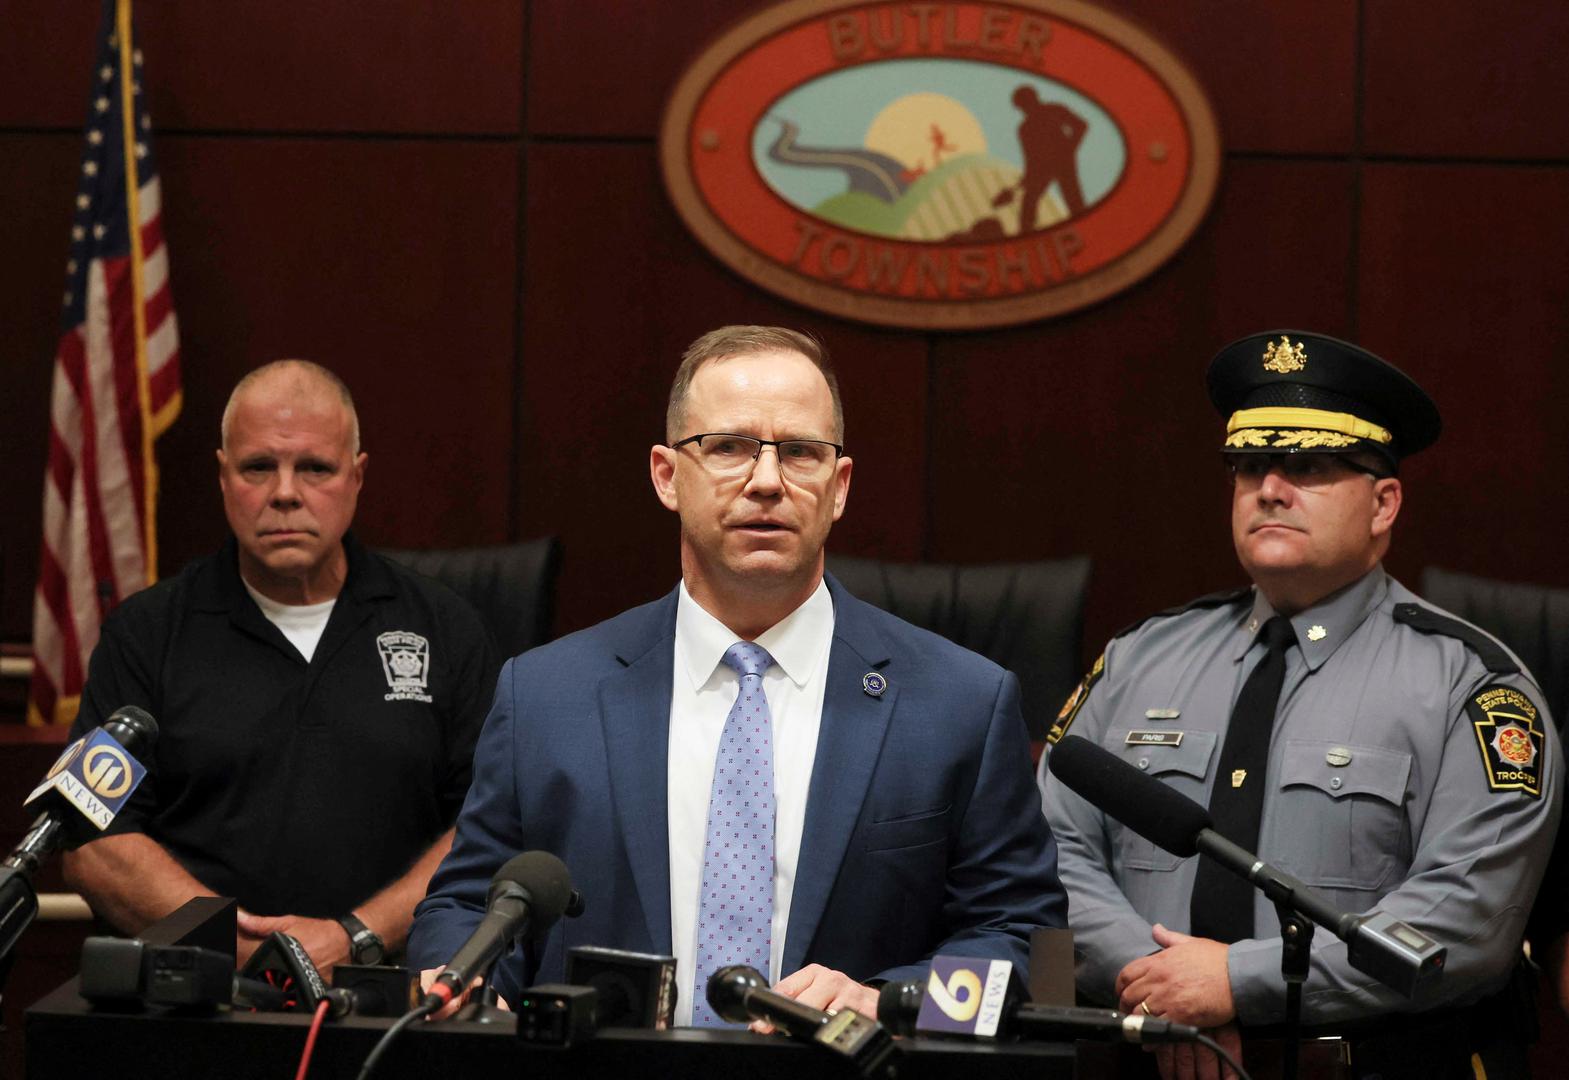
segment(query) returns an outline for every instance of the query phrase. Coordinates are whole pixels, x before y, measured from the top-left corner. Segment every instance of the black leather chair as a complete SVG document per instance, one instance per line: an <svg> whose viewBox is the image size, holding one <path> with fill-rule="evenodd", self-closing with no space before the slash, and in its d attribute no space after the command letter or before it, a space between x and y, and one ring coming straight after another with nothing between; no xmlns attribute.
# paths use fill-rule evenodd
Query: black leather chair
<svg viewBox="0 0 1569 1080"><path fill-rule="evenodd" d="M380 549L380 553L448 586L472 605L490 631L503 658L513 656L550 640L553 623L556 585L561 559L561 544L555 537L547 537L515 544L459 549L417 550Z"/></svg>
<svg viewBox="0 0 1569 1080"><path fill-rule="evenodd" d="M1519 657L1539 683L1556 726L1563 731L1569 709L1569 589L1511 583L1430 567L1423 572L1421 592L1428 601L1494 634Z"/></svg>
<svg viewBox="0 0 1569 1080"><path fill-rule="evenodd" d="M1041 741L1083 672L1082 646L1084 601L1092 562L1087 555L1039 562L974 565L893 562L829 554L826 567L853 595L985 656L1019 676L1023 712L1032 740Z"/></svg>

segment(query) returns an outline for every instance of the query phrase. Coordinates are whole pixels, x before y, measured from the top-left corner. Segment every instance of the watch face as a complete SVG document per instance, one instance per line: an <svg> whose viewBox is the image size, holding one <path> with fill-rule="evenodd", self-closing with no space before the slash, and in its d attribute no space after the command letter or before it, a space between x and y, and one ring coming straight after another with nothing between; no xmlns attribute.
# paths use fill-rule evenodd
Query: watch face
<svg viewBox="0 0 1569 1080"><path fill-rule="evenodd" d="M354 963L375 965L381 962L385 954L384 944L375 933L367 929L355 936L352 946Z"/></svg>

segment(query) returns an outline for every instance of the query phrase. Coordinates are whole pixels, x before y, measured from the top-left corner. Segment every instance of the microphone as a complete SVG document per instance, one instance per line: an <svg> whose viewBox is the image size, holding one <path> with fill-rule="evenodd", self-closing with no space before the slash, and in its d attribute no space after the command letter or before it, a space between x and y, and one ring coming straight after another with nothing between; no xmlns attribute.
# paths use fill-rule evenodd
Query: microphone
<svg viewBox="0 0 1569 1080"><path fill-rule="evenodd" d="M110 715L103 725L69 744L51 767L43 781L24 799L24 812L40 814L29 833L5 862L24 868L30 877L44 858L69 839L74 847L85 841L77 839L78 813L100 831L105 830L145 776L146 769L138 759L146 756L156 741L158 726L151 715L136 706L123 706ZM68 806L76 813L63 813Z"/></svg>
<svg viewBox="0 0 1569 1080"><path fill-rule="evenodd" d="M1212 828L1212 819L1207 808L1141 771L1091 741L1078 736L1066 736L1049 751L1048 770L1074 792L1171 854L1184 858L1198 854L1198 834Z"/></svg>
<svg viewBox="0 0 1569 1080"><path fill-rule="evenodd" d="M879 1022L847 1008L832 1014L806 1005L770 989L765 978L757 970L745 965L730 965L713 972L707 982L706 999L721 1018L732 1023L744 1023L755 1020L766 1021L794 1038L821 1046L852 1063L863 1076L880 1075L891 1065L895 1050L889 1033Z"/></svg>
<svg viewBox="0 0 1569 1080"><path fill-rule="evenodd" d="M937 957L929 979L939 985L930 995L918 980L885 983L879 994L878 1017L894 1035L972 1035L984 1038L1012 1038L1043 1041L1070 1041L1082 1039L1151 1043L1194 1041L1201 1033L1199 1028L1144 1015L1126 1014L1107 1009L1030 1005L1011 998L1002 1004L994 1026L982 1024L979 1008L980 979L973 974L972 996L956 1000L946 992L938 972L943 964L983 967L989 962Z"/></svg>
<svg viewBox="0 0 1569 1080"><path fill-rule="evenodd" d="M24 812L38 814L27 834L0 865L0 958L5 957L37 913L37 900L30 881L44 860L65 844L80 846L81 814L99 831L105 830L143 779L147 770L137 759L147 755L157 738L157 723L149 713L135 706L124 706L114 712L103 725L68 745L41 782L24 800Z"/></svg>
<svg viewBox="0 0 1569 1080"><path fill-rule="evenodd" d="M1184 858L1199 852L1254 884L1274 903L1288 906L1328 930L1348 945L1348 961L1357 969L1413 1001L1425 998L1438 986L1448 950L1406 923L1380 911L1356 915L1341 911L1313 888L1258 858L1215 831L1207 809L1087 739L1070 734L1049 751L1048 768L1054 777L1092 804L1167 851Z"/></svg>
<svg viewBox="0 0 1569 1080"><path fill-rule="evenodd" d="M513 857L496 872L488 891L486 912L479 925L438 976L420 1006L433 1012L461 994L473 977L485 971L514 940L526 933L537 938L547 932L564 913L583 910L581 898L572 890L569 871L560 859L545 851L528 851Z"/></svg>

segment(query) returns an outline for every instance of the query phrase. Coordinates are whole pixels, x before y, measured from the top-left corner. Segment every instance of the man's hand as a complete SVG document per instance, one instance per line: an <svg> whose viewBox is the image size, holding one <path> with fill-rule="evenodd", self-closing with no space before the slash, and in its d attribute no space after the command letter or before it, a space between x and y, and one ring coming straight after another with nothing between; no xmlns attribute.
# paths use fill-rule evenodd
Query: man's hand
<svg viewBox="0 0 1569 1080"><path fill-rule="evenodd" d="M242 909L237 912L237 963L243 964L269 934L280 931L298 940L323 978L329 982L333 967L348 960L350 943L346 930L334 920L309 918L291 915L272 917L257 916Z"/></svg>
<svg viewBox="0 0 1569 1080"><path fill-rule="evenodd" d="M844 973L816 964L811 964L786 977L773 986L773 990L809 1006L826 1011L837 1011L844 1008L849 1008L871 1019L876 1019L878 991L854 980ZM751 1026L753 1030L765 1033L772 1032L772 1026L756 1020Z"/></svg>
<svg viewBox="0 0 1569 1080"><path fill-rule="evenodd" d="M1210 1028L1229 1023L1235 1016L1227 966L1228 946L1213 940L1185 935L1155 924L1152 936L1161 951L1134 960L1123 968L1116 980L1120 1010L1130 1013L1138 1012L1142 1004L1150 1014L1176 1022Z"/></svg>
<svg viewBox="0 0 1569 1080"><path fill-rule="evenodd" d="M1178 933L1156 923L1151 937L1162 950L1128 963L1116 979L1120 1010L1129 1013L1142 1012L1165 1019L1212 1029L1211 1036L1240 1060L1241 1048L1240 1035L1233 1021L1235 1013L1227 968L1228 946L1213 940ZM1162 1080L1220 1080L1223 1071L1219 1058L1206 1048L1185 1043L1158 1046L1154 1049Z"/></svg>

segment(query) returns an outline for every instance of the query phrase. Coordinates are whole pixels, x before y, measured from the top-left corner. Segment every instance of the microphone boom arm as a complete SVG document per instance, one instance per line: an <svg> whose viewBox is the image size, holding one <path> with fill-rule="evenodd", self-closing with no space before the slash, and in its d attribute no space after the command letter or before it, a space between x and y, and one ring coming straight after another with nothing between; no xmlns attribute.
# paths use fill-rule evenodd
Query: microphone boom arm
<svg viewBox="0 0 1569 1080"><path fill-rule="evenodd" d="M1254 884L1279 908L1287 908L1322 926L1347 944L1349 964L1410 1000L1420 1000L1441 976L1448 951L1406 923L1379 911L1364 915L1342 912L1312 887L1266 863L1210 828L1201 830L1195 840L1199 852Z"/></svg>

